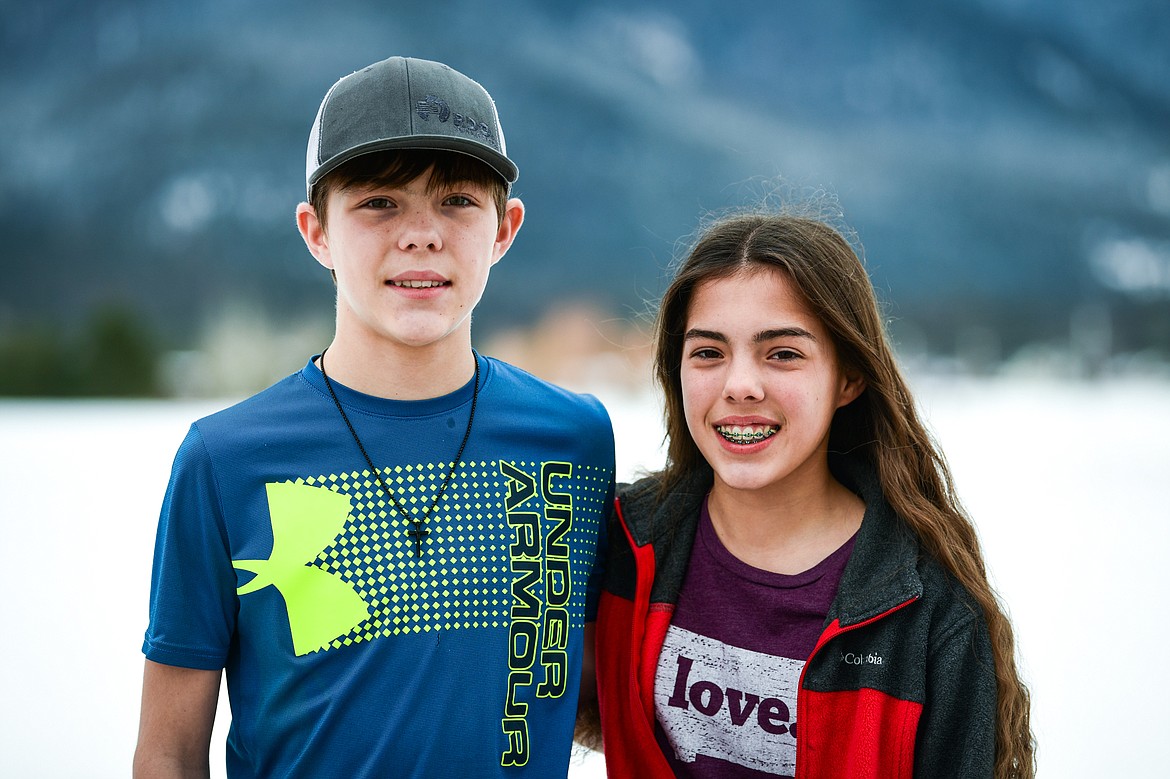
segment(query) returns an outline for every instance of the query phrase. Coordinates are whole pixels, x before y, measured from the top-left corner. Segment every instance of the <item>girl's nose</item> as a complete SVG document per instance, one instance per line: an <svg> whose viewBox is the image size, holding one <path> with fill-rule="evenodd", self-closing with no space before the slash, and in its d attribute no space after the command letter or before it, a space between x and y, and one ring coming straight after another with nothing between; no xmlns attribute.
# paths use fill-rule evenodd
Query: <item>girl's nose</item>
<svg viewBox="0 0 1170 779"><path fill-rule="evenodd" d="M724 389L724 396L727 400L741 402L762 400L764 396L763 384L760 370L752 360L732 358L728 366Z"/></svg>

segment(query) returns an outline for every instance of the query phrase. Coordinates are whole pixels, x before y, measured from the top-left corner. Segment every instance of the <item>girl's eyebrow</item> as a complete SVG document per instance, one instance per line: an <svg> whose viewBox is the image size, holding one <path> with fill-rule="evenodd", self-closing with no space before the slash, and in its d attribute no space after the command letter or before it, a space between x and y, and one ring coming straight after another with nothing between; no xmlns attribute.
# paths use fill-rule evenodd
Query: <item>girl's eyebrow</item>
<svg viewBox="0 0 1170 779"><path fill-rule="evenodd" d="M815 342L816 338L812 333L800 327L790 326L765 330L758 333L753 337L753 342L760 343L779 338L805 338ZM728 340L725 335L717 331L707 330L699 328L691 328L684 336L684 342L693 339L702 339L711 340L727 344Z"/></svg>
<svg viewBox="0 0 1170 779"><path fill-rule="evenodd" d="M758 333L754 336L753 341L757 343L765 342L773 339L790 337L805 338L815 342L817 340L812 333L802 328L794 326L765 330Z"/></svg>
<svg viewBox="0 0 1170 779"><path fill-rule="evenodd" d="M718 332L696 328L693 328L688 330L684 336L684 342L689 340L696 339L714 340L723 343L727 343L727 337L723 334Z"/></svg>

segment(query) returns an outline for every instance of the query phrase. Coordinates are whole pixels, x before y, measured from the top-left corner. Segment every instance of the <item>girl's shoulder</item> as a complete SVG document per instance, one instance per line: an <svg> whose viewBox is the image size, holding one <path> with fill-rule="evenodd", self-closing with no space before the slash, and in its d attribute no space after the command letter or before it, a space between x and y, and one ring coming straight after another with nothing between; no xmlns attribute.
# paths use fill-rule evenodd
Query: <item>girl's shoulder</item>
<svg viewBox="0 0 1170 779"><path fill-rule="evenodd" d="M955 632L967 627L976 631L986 632L986 624L982 608L962 583L925 549L921 549L917 568L922 585L922 605L929 613L935 635Z"/></svg>
<svg viewBox="0 0 1170 779"><path fill-rule="evenodd" d="M638 536L644 536L640 531L652 528L673 527L691 518L697 522L698 514L704 498L710 490L713 478L709 471L701 471L670 480L663 472L652 474L631 483L622 483L617 486L616 494L622 520Z"/></svg>

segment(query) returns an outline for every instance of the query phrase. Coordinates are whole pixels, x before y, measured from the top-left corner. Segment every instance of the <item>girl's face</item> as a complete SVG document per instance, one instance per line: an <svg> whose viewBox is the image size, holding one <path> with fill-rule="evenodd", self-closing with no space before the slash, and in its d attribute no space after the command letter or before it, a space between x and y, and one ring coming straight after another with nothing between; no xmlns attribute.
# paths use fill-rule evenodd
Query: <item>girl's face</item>
<svg viewBox="0 0 1170 779"><path fill-rule="evenodd" d="M857 397L865 386L860 378L847 376L840 369L829 334L804 303L787 275L777 269L762 269L704 282L695 289L689 307L682 353L681 379L684 413L691 437L715 472L715 490L754 491L822 483L828 473L827 440L834 412Z"/></svg>

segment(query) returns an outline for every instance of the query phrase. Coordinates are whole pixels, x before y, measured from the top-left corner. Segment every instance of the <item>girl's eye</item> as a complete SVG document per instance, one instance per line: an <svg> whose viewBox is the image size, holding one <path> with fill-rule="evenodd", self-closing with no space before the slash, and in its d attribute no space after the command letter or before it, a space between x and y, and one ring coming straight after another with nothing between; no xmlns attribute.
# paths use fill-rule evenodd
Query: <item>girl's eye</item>
<svg viewBox="0 0 1170 779"><path fill-rule="evenodd" d="M795 351L787 349L780 349L770 354L770 359L785 362L801 359L801 355Z"/></svg>
<svg viewBox="0 0 1170 779"><path fill-rule="evenodd" d="M691 354L692 358L703 360L708 360L717 359L721 356L718 350L711 348L700 348L695 350Z"/></svg>

